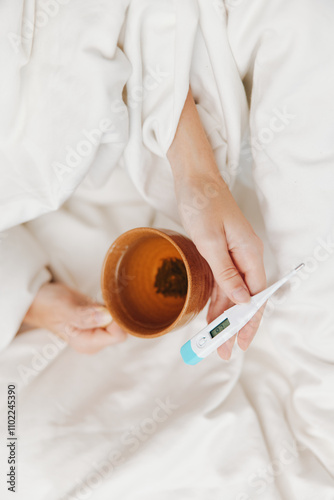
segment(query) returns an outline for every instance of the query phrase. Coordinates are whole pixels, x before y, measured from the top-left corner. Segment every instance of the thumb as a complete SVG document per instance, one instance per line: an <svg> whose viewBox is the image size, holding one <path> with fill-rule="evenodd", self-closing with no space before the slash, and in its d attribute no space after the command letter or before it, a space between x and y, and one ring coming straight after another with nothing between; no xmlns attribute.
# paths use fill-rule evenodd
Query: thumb
<svg viewBox="0 0 334 500"><path fill-rule="evenodd" d="M75 326L82 329L87 329L101 327L105 327L112 322L112 317L108 310L103 306L96 304L97 305L92 305L82 306L76 308L73 319L72 319L71 323Z"/></svg>
<svg viewBox="0 0 334 500"><path fill-rule="evenodd" d="M219 287L224 291L228 298L237 304L249 302L250 298L250 294L248 289L243 280L239 272L235 266L228 252L224 252L220 261L220 263L216 273L214 275Z"/></svg>
<svg viewBox="0 0 334 500"><path fill-rule="evenodd" d="M230 256L226 243L223 239L217 238L207 243L201 244L199 250L210 266L218 286L231 301L238 304L248 302L250 299L250 294L248 289L234 263Z"/></svg>

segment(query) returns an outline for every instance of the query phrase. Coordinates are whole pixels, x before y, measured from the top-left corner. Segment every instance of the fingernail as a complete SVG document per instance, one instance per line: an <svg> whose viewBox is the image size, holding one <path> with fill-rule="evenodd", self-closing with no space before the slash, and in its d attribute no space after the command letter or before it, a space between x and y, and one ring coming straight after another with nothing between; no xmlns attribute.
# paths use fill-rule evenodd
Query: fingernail
<svg viewBox="0 0 334 500"><path fill-rule="evenodd" d="M238 303L245 303L249 302L250 298L250 295L247 289L243 287L240 287L232 292L232 296L235 302Z"/></svg>
<svg viewBox="0 0 334 500"><path fill-rule="evenodd" d="M225 349L220 351L220 356L223 360L228 361L230 360L231 356L231 351L229 349Z"/></svg>
<svg viewBox="0 0 334 500"><path fill-rule="evenodd" d="M102 307L100 308L96 308L94 314L95 319L98 324L102 326L103 325L107 325L112 322L112 317L108 310Z"/></svg>
<svg viewBox="0 0 334 500"><path fill-rule="evenodd" d="M245 344L241 346L238 342L238 344L240 349L245 352L249 347L250 344Z"/></svg>

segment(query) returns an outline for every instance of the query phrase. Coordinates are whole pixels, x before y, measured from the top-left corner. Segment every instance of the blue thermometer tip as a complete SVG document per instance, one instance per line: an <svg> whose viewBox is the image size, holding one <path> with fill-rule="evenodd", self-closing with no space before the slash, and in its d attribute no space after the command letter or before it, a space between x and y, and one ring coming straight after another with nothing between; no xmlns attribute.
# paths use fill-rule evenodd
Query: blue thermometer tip
<svg viewBox="0 0 334 500"><path fill-rule="evenodd" d="M203 358L198 357L191 347L191 341L189 340L182 346L180 351L184 362L189 365L194 365L201 361Z"/></svg>
<svg viewBox="0 0 334 500"><path fill-rule="evenodd" d="M261 306L283 285L297 272L306 265L301 262L295 269L272 285L261 292L253 296L249 304L243 304L235 305L225 311L181 347L181 355L185 363L189 365L194 365L198 363L239 331L254 315Z"/></svg>

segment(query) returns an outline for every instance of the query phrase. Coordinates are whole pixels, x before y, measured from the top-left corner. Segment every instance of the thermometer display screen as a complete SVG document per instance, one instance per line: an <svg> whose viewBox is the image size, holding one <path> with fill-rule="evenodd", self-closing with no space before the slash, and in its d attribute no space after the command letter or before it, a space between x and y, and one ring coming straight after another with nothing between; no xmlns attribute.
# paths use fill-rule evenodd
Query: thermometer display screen
<svg viewBox="0 0 334 500"><path fill-rule="evenodd" d="M212 330L210 332L211 337L213 338L221 332L230 325L228 318L227 318L224 320Z"/></svg>

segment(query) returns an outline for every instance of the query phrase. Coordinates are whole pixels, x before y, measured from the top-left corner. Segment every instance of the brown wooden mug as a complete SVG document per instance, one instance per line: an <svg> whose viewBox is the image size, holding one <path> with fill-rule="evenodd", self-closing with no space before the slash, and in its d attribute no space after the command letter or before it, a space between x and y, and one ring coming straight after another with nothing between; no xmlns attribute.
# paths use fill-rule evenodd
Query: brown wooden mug
<svg viewBox="0 0 334 500"><path fill-rule="evenodd" d="M138 337L149 338L157 337L165 334L188 323L203 309L211 295L214 281L211 270L207 262L198 251L194 243L187 237L172 230L141 227L126 232L119 236L110 247L106 255L103 266L101 280L102 292L105 304L115 321L127 332Z"/></svg>

